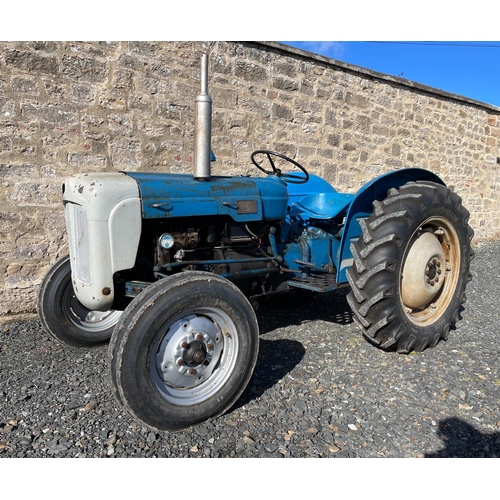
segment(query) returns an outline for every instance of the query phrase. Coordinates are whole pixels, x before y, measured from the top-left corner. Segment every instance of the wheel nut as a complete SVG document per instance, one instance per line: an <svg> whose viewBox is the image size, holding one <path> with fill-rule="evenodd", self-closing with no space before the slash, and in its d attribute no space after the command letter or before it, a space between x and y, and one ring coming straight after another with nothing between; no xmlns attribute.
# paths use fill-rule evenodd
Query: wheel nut
<svg viewBox="0 0 500 500"><path fill-rule="evenodd" d="M181 347L185 349L189 348L189 344L188 343L184 341L183 343L182 341Z"/></svg>
<svg viewBox="0 0 500 500"><path fill-rule="evenodd" d="M182 366L184 366L184 361L181 359L180 359L177 361L177 365Z"/></svg>
<svg viewBox="0 0 500 500"><path fill-rule="evenodd" d="M429 278L427 278L426 281L427 285L428 284L431 282Z"/></svg>
<svg viewBox="0 0 500 500"><path fill-rule="evenodd" d="M437 284L439 282L439 278L437 275L434 280Z"/></svg>
<svg viewBox="0 0 500 500"><path fill-rule="evenodd" d="M214 348L213 343L212 345L211 343L207 345L208 350L212 350Z"/></svg>
<svg viewBox="0 0 500 500"><path fill-rule="evenodd" d="M430 283L431 286L434 286L435 284L434 280L433 279Z"/></svg>
<svg viewBox="0 0 500 500"><path fill-rule="evenodd" d="M199 332L196 336L196 339L200 341L203 340L203 335L200 333Z"/></svg>
<svg viewBox="0 0 500 500"><path fill-rule="evenodd" d="M190 368L189 370L189 374L193 375L196 374L196 370L194 368Z"/></svg>

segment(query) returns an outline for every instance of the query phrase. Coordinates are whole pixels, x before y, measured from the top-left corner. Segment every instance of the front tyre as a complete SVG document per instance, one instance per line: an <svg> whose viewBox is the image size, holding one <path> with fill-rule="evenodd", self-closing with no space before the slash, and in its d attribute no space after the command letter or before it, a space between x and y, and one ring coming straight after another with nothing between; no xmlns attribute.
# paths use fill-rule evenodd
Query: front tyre
<svg viewBox="0 0 500 500"><path fill-rule="evenodd" d="M250 380L258 356L258 326L255 314L248 300L236 286L227 280L210 273L200 272L185 272L161 280L148 287L126 309L115 329L109 348L111 377L118 402L134 417L149 427L161 431L178 431L224 413L236 402Z"/></svg>
<svg viewBox="0 0 500 500"><path fill-rule="evenodd" d="M114 328L122 312L113 310L102 312L89 310L78 301L74 293L71 282L71 272L69 256L65 256L57 262L49 271L42 282L39 293L37 308L42 325L46 332L59 342L72 347L89 347L108 342L111 337Z"/></svg>
<svg viewBox="0 0 500 500"><path fill-rule="evenodd" d="M459 307L466 301L465 291L466 285L471 278L469 268L473 253L470 244L474 232L468 224L469 212L462 206L460 197L444 186L433 182L408 182L398 190L391 188L386 199L374 202L374 211L369 218L361 221L362 236L350 246L354 262L347 275L351 288L348 298L356 320L369 340L383 348L393 347L400 352L421 351L428 347L434 347L441 338L447 338L451 325L459 321Z"/></svg>

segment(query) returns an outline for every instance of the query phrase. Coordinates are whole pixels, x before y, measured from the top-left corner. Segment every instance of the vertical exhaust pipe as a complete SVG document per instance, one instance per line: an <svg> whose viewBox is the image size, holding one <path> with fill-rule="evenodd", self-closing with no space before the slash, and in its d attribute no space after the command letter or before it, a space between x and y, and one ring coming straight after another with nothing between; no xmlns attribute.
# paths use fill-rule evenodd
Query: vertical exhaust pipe
<svg viewBox="0 0 500 500"><path fill-rule="evenodd" d="M211 126L212 100L208 93L208 54L203 54L201 60L201 70L200 74L201 86L200 94L197 95L195 101L194 156L194 162L195 170L194 177L199 180L205 180L210 178L211 174L210 154L211 148Z"/></svg>

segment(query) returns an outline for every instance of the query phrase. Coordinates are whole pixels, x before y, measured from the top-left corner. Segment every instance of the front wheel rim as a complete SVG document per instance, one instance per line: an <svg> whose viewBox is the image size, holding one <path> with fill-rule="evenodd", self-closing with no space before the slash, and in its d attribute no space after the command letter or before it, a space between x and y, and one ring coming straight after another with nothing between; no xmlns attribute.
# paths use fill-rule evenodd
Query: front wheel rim
<svg viewBox="0 0 500 500"><path fill-rule="evenodd" d="M440 318L448 308L453 299L460 273L460 245L458 235L454 227L445 219L441 217L434 217L425 221L413 235L407 251L401 277L401 301L406 315L412 322L421 326L432 324Z"/></svg>
<svg viewBox="0 0 500 500"><path fill-rule="evenodd" d="M239 348L239 340L235 324L225 312L212 306L185 311L171 319L157 336L150 353L150 376L153 383L163 398L170 403L181 406L187 406L199 403L210 398L222 388L233 373Z"/></svg>
<svg viewBox="0 0 500 500"><path fill-rule="evenodd" d="M79 302L74 294L68 293L63 305L64 313L71 323L80 330L90 333L99 333L107 330L115 326L123 311L111 310L102 312L100 311L92 311L86 308Z"/></svg>

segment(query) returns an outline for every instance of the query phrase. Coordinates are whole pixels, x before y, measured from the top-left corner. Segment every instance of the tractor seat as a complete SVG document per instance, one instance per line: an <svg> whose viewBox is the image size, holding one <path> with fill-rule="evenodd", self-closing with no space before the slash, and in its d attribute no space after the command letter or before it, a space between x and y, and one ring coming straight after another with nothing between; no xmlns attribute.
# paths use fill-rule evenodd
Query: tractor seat
<svg viewBox="0 0 500 500"><path fill-rule="evenodd" d="M335 217L349 205L354 196L355 195L335 192L333 193L318 193L307 195L297 202L291 204L291 215L298 215L303 218L322 219L330 219Z"/></svg>

